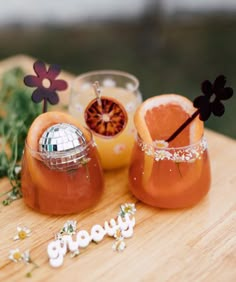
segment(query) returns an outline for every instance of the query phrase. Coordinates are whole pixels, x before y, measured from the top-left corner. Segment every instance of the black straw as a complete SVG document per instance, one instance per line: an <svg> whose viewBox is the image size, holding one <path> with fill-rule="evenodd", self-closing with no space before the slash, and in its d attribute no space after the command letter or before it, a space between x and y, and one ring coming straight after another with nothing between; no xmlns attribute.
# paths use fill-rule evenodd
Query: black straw
<svg viewBox="0 0 236 282"><path fill-rule="evenodd" d="M185 128L198 116L200 112L199 109L197 110L179 127L169 138L164 141L169 142L170 142L180 134L184 129Z"/></svg>

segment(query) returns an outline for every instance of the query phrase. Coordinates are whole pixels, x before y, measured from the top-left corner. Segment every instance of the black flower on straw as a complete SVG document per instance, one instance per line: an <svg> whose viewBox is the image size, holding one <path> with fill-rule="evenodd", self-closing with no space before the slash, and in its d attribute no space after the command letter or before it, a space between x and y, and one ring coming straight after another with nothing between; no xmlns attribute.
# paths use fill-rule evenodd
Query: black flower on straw
<svg viewBox="0 0 236 282"><path fill-rule="evenodd" d="M232 97L233 93L233 89L230 87L225 87L226 81L226 77L223 75L219 75L215 80L213 84L208 80L203 81L201 87L201 89L204 95L203 95L196 97L193 103L194 107L198 109L199 111L199 117L202 121L206 121L210 116L212 112L215 116L221 116L225 113L225 108L221 100L226 100Z"/></svg>
<svg viewBox="0 0 236 282"><path fill-rule="evenodd" d="M38 103L44 100L43 112L47 112L47 102L48 102L52 105L58 104L59 100L59 99L58 95L56 91L61 91L66 89L67 85L66 81L60 79L56 79L56 78L59 74L61 70L59 66L55 64L50 65L47 71L45 63L40 61L36 61L33 66L36 76L34 75L29 75L25 76L24 81L25 84L30 87L38 87L33 91L32 96L32 98L33 102Z"/></svg>
<svg viewBox="0 0 236 282"><path fill-rule="evenodd" d="M169 142L175 138L199 115L199 117L202 121L206 121L210 116L212 112L216 116L221 116L225 113L225 108L221 100L227 100L233 96L233 89L230 87L225 87L226 81L226 77L223 75L219 75L215 80L213 84L208 80L205 80L201 85L201 89L204 95L199 96L194 99L193 106L198 109L178 128L176 130L169 138L164 141Z"/></svg>

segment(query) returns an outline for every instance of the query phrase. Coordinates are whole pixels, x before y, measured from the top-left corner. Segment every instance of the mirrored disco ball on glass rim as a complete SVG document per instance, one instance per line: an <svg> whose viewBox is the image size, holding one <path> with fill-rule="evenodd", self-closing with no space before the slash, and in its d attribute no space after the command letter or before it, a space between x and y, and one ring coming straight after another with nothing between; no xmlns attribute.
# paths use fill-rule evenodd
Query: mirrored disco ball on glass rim
<svg viewBox="0 0 236 282"><path fill-rule="evenodd" d="M87 158L88 152L88 145L85 137L81 130L73 125L65 123L60 123L52 126L45 130L41 137L39 141L39 150L41 154L42 158L44 162L50 169L59 170L68 170L75 169L82 165Z"/></svg>

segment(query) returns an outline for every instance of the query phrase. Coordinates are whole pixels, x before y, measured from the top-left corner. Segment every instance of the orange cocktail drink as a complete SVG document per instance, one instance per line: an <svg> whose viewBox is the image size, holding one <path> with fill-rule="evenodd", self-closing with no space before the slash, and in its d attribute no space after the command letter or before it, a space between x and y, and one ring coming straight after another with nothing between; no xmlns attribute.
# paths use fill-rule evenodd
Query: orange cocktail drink
<svg viewBox="0 0 236 282"><path fill-rule="evenodd" d="M76 78L72 86L72 90L69 108L69 112L78 120L91 129L101 158L102 167L105 169L112 169L121 167L129 164L132 148L134 143L135 129L133 121L134 113L137 107L141 102L141 95L138 90L139 83L136 77L127 73L118 71L96 71L83 74ZM100 109L92 106L88 112L88 108L91 103L96 97L93 85L96 80L100 85L101 96L109 99L108 104L104 103ZM115 109L118 104L120 106L125 114ZM123 124L125 124L122 129Z"/></svg>
<svg viewBox="0 0 236 282"><path fill-rule="evenodd" d="M49 214L67 214L79 212L94 205L100 198L103 191L104 182L102 170L97 150L90 131L81 127L77 128L78 124L71 116L57 112L50 112L41 115L35 120L30 129L27 138L24 151L22 163L22 191L24 200L27 205L37 211ZM59 149L63 146L63 152ZM56 145L58 150L54 151Z"/></svg>
<svg viewBox="0 0 236 282"><path fill-rule="evenodd" d="M208 192L210 185L210 169L209 160L205 138L204 137L196 143L189 146L176 148L169 148L163 149L147 146L139 137L134 147L133 155L130 167L130 172L129 177L131 190L135 196L144 202L153 206L168 208L178 208L191 206L197 203ZM144 172L145 164L148 160L145 156L146 153L153 161L149 172ZM144 179L148 173L147 179L145 184Z"/></svg>
<svg viewBox="0 0 236 282"><path fill-rule="evenodd" d="M201 200L209 191L211 178L210 167L206 140L203 134L203 122L197 117L173 140L169 142L165 141L181 124L193 114L195 110L190 101L182 96L173 94L167 94L151 98L145 101L136 112L135 117L135 123L138 134L133 150L129 172L129 177L130 189L135 196L142 201L150 205L163 208L182 208L192 206Z"/></svg>

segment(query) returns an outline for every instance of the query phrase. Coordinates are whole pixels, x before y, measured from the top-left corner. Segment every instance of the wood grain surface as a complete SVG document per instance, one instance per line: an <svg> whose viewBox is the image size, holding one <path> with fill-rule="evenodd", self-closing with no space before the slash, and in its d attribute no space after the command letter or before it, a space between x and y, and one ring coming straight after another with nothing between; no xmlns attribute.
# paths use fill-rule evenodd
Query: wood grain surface
<svg viewBox="0 0 236 282"><path fill-rule="evenodd" d="M181 210L168 210L151 208L139 202L129 193L128 186L127 169L122 169L105 173L105 192L98 205L79 214L68 216L48 216L37 213L26 207L22 199L17 201L6 207L0 206L0 281L115 281L162 281L181 282L185 281L230 282L236 281L236 160L236 141L206 129L206 136L208 140L212 174L212 183L210 192L199 204L192 208ZM124 252L118 253L112 251L113 239L108 237L98 244L91 244L77 257L72 259L68 253L65 257L63 266L57 269L50 267L46 251L48 243L53 240L54 234L60 230L66 220L70 219L77 220L79 229L89 230L95 223L102 224L118 214L120 204L133 201L137 206L136 219L136 224L133 238L126 240L127 246ZM9 250L19 248L23 251L27 249L31 250L31 257L40 267L34 271L32 278L26 278L25 274L31 267L20 263L13 263L8 258ZM0 74L7 69L16 66L21 66L27 71L32 70L32 64L33 60L25 56L16 56L0 63ZM32 231L32 236L22 241L13 241L12 237L16 234L16 227L20 224L28 226ZM2 179L0 183L0 192L7 190L10 186L7 179ZM71 81L74 76L67 74L61 76ZM65 93L63 104L68 102L68 93Z"/></svg>

